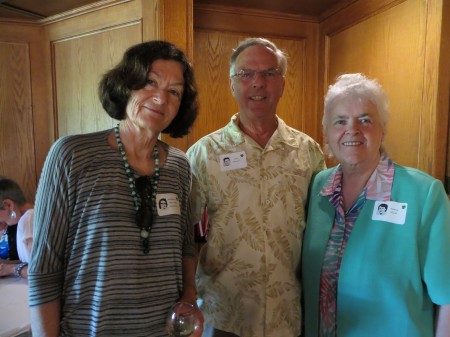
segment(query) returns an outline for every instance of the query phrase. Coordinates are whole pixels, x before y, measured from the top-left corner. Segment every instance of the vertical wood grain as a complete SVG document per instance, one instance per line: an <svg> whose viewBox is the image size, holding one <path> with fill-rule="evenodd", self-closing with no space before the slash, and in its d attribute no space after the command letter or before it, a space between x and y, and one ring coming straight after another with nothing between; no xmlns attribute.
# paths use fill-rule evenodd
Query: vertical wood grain
<svg viewBox="0 0 450 337"><path fill-rule="evenodd" d="M326 33L325 77L324 92L327 85L333 82L337 75L349 72L362 72L373 78L377 78L384 88L390 98L391 117L385 142L388 152L395 161L404 165L421 168L431 173L430 168L421 164L428 151L432 151L431 147L424 148L421 142L424 132L430 132L430 122L424 120L430 112L428 106L424 106L422 95L425 89L423 80L424 76L426 20L426 8L423 0L407 0L375 14L371 13L364 19L342 29L338 29L339 24L327 22L329 29ZM337 32L332 31L329 27L336 27Z"/></svg>
<svg viewBox="0 0 450 337"><path fill-rule="evenodd" d="M450 151L446 151L447 147L447 140L449 136L449 109L450 87L450 4L448 0L430 0L426 2L426 22L424 76L423 81L424 85L422 95L423 100L422 129L420 141L421 147L420 151L425 154L419 158L419 166L433 175L443 180L446 172L445 165L449 161Z"/></svg>
<svg viewBox="0 0 450 337"><path fill-rule="evenodd" d="M142 41L141 33L142 29L140 23L136 23L115 28L53 42L54 71L55 75L56 108L58 125L58 137L65 135L91 132L110 128L118 122L110 118L101 106L98 96L98 84L103 74L117 64L122 57L124 51L130 46Z"/></svg>
<svg viewBox="0 0 450 337"><path fill-rule="evenodd" d="M317 131L318 116L317 111L318 45L319 28L318 24L294 16L264 11L238 10L222 6L199 6L194 9L194 37L195 69L200 91L200 115L193 129L191 140L194 142L203 136L222 127L229 122L231 116L238 111L238 107L230 92L229 83L229 57L240 40L247 37L264 37L270 39L288 54L288 69L285 90L278 106L277 113L287 124L308 134L320 142L321 138Z"/></svg>
<svg viewBox="0 0 450 337"><path fill-rule="evenodd" d="M22 43L0 42L0 128L1 126L0 139L1 156L0 165L0 175L5 176L14 180L21 186L27 199L34 202L34 195L36 187L33 125L31 95L30 62L29 58L30 54L28 43Z"/></svg>
<svg viewBox="0 0 450 337"><path fill-rule="evenodd" d="M193 0L162 0L159 2L160 10L160 38L174 44L183 50L191 62L193 62ZM173 146L185 151L187 150L191 141L191 134L188 135L181 138L173 138L165 134L161 135L162 140Z"/></svg>
<svg viewBox="0 0 450 337"><path fill-rule="evenodd" d="M231 93L229 85L229 58L233 50L241 40L251 36L244 34L200 30L195 33L194 49L196 54L195 72L198 80L200 96L200 115L193 130L191 139L195 141L208 134L224 126L229 122L232 115L239 111L237 104ZM305 62L305 49L303 40L296 40L276 38L270 38L277 46L288 54L288 70L284 92L277 109L277 114L289 125L300 130L307 132L305 120L306 116L303 104L303 98L305 94L305 78L303 66Z"/></svg>

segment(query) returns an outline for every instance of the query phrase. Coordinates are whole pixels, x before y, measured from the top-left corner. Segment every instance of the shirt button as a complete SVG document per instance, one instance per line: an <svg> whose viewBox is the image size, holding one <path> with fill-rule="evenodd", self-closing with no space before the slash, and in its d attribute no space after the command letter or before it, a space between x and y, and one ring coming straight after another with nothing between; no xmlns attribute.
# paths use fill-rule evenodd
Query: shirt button
<svg viewBox="0 0 450 337"><path fill-rule="evenodd" d="M270 204L270 200L266 200L265 204L266 202L266 205L268 205Z"/></svg>

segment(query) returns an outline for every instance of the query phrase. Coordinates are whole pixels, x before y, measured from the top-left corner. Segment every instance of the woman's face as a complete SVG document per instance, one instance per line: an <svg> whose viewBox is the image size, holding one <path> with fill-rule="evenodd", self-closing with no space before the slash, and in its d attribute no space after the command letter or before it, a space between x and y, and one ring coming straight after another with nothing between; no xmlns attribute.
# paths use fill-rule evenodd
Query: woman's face
<svg viewBox="0 0 450 337"><path fill-rule="evenodd" d="M334 102L329 114L325 127L325 135L329 146L333 154L342 165L344 170L347 167L356 167L371 170L376 166L379 160L380 150L384 136L384 129L379 114L375 105L370 101L363 97L346 97L338 99Z"/></svg>
<svg viewBox="0 0 450 337"><path fill-rule="evenodd" d="M126 109L127 118L134 124L141 128L150 129L155 133L159 133L167 127L177 115L183 95L184 81L182 65L178 62L171 60L164 60L160 59L153 62L151 69L147 77L147 84L142 88L131 92Z"/></svg>
<svg viewBox="0 0 450 337"><path fill-rule="evenodd" d="M14 208L18 209L14 206L16 205L13 201L9 199L5 199L3 202L2 209L0 209L0 223L5 223L8 225L13 225L18 223L19 218L16 216L15 218L11 218L11 212Z"/></svg>

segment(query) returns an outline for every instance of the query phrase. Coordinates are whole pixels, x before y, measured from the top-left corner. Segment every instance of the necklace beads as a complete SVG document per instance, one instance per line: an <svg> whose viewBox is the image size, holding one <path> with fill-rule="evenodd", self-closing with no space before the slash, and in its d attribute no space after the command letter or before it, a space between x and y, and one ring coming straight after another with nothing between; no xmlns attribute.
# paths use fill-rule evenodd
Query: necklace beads
<svg viewBox="0 0 450 337"><path fill-rule="evenodd" d="M133 199L136 212L140 211L141 207L147 207L142 203L147 203L141 197L137 191L136 184L135 174L134 170L130 167L123 144L120 137L119 124L114 127L114 131L120 154L121 154L129 185ZM144 196L145 199L151 199L151 204L152 214L154 214L156 207L156 198L160 172L159 171L159 153L156 141L153 152L153 156L155 165L154 174L152 177L144 177L150 181L151 187L151 195ZM140 229L140 235L143 241L144 249L144 253L148 253L149 249L148 249L150 225L142 222L136 224Z"/></svg>

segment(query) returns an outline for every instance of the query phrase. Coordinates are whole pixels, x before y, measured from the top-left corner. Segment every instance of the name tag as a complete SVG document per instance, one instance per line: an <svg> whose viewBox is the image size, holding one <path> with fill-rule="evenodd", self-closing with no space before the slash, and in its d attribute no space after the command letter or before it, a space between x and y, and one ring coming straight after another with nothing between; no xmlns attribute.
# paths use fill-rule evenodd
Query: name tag
<svg viewBox="0 0 450 337"><path fill-rule="evenodd" d="M157 194L156 197L156 201L157 215L162 216L174 214L179 215L181 214L180 207L180 202L178 198L178 195L174 193L167 193L163 194Z"/></svg>
<svg viewBox="0 0 450 337"><path fill-rule="evenodd" d="M372 220L384 221L402 225L405 223L406 216L407 210L407 203L400 203L392 201L376 201L374 207L372 218Z"/></svg>
<svg viewBox="0 0 450 337"><path fill-rule="evenodd" d="M240 152L231 153L222 155L220 157L220 165L221 171L226 171L238 169L243 168L245 168L247 165L246 155L244 151L240 151Z"/></svg>

